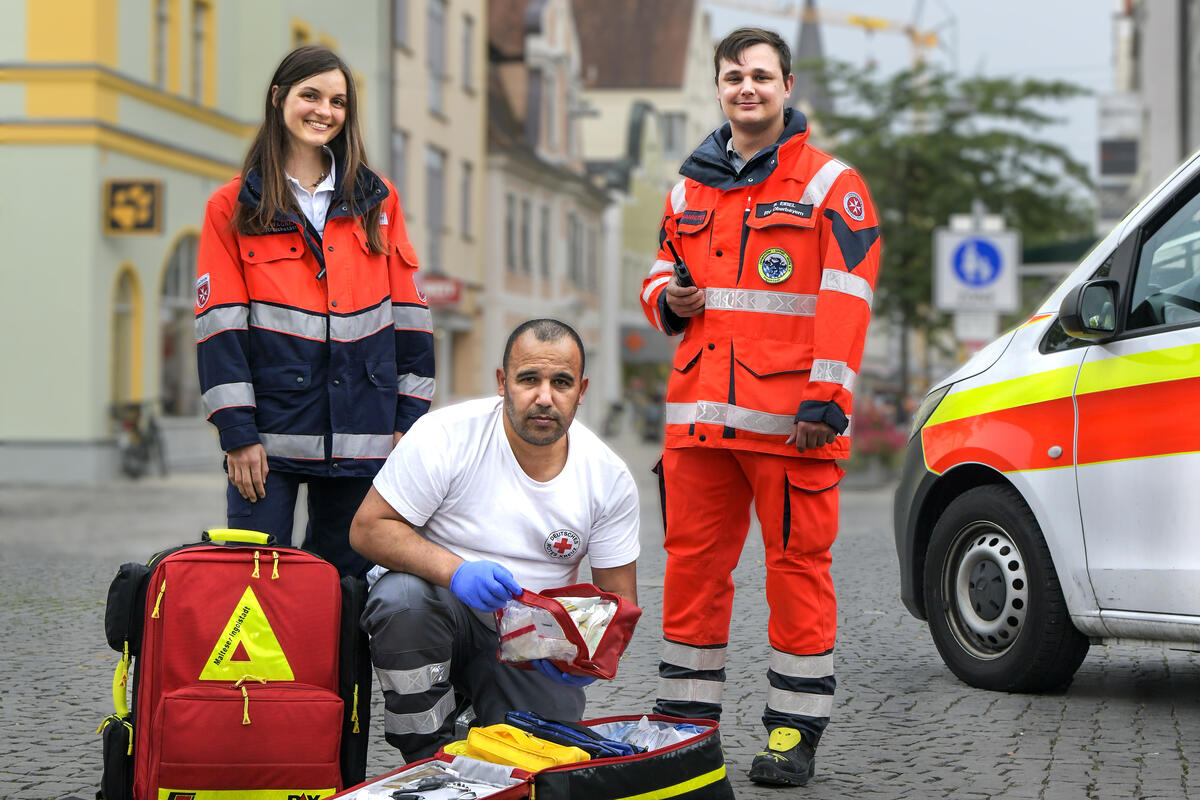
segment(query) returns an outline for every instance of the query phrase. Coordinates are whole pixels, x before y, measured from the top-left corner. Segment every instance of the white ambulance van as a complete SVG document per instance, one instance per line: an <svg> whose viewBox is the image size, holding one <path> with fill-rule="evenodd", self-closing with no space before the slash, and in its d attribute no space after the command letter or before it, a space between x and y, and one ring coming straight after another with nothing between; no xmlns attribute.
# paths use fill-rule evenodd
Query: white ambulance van
<svg viewBox="0 0 1200 800"><path fill-rule="evenodd" d="M1027 321L995 340L931 390L917 412L893 509L903 603L915 617L925 620L943 660L960 680L981 688L1014 692L1047 690L1069 682L1092 643L1134 640L1200 651L1200 153L1141 202L1087 257Z"/></svg>

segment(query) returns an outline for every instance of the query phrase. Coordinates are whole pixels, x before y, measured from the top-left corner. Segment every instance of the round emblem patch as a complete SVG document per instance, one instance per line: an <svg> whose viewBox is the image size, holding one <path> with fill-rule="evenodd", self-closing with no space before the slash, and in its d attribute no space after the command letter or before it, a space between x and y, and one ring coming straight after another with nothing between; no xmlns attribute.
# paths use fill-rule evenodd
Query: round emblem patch
<svg viewBox="0 0 1200 800"><path fill-rule="evenodd" d="M783 250L779 248L771 248L762 253L758 261L757 271L760 276L766 283L775 284L784 281L792 274L793 264L791 257Z"/></svg>
<svg viewBox="0 0 1200 800"><path fill-rule="evenodd" d="M553 558L565 560L570 559L578 553L581 543L581 537L573 531L563 529L552 532L546 539L544 543L544 551Z"/></svg>
<svg viewBox="0 0 1200 800"><path fill-rule="evenodd" d="M848 192L844 198L844 208L848 215L855 221L862 221L865 215L863 199L857 193L853 192Z"/></svg>

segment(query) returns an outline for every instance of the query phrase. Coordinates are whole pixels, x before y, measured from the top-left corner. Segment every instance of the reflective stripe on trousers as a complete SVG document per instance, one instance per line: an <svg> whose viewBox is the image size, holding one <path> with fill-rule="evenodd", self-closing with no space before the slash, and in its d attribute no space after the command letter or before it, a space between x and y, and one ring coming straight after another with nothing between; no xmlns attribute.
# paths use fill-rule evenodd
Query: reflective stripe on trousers
<svg viewBox="0 0 1200 800"><path fill-rule="evenodd" d="M834 674L833 653L805 656L789 654L772 648L769 663L769 673L775 676L768 691L767 708L784 714L827 719L831 714L833 703L833 695L825 691L825 684L831 682Z"/></svg>
<svg viewBox="0 0 1200 800"><path fill-rule="evenodd" d="M448 688L436 702L433 707L425 711L405 713L399 713L386 708L387 693L385 690L385 733L396 735L429 734L436 734L456 708L454 692Z"/></svg>

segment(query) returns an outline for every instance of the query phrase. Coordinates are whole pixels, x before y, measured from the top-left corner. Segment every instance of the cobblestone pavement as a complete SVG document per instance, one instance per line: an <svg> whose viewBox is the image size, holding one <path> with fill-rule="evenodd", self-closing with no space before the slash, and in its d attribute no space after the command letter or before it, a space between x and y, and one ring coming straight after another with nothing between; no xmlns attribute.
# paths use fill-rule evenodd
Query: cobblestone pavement
<svg viewBox="0 0 1200 800"><path fill-rule="evenodd" d="M1200 655L1147 646L1093 647L1069 689L1047 695L1010 695L976 691L957 681L941 663L924 625L909 617L900 604L890 521L891 487L844 489L842 529L835 547L835 579L839 596L838 697L834 718L818 752L817 775L804 789L770 789L749 784L744 771L766 738L759 721L765 696L766 637L761 544L753 530L739 569L722 735L731 778L738 800L772 797L987 798L1200 798L1200 724ZM117 565L184 541L223 522L223 483L220 474L196 473L77 489L0 487L0 709L0 798L93 797L99 778L101 745L94 729L111 707L110 680L116 657L103 640L105 591ZM657 599L661 591L661 524L653 475L654 447L625 437L616 442L637 477L643 498L643 558L639 566L640 599L646 611L615 680L589 688L589 716L647 711L653 703L659 646ZM369 770L373 775L395 766L396 759L382 738L378 695Z"/></svg>

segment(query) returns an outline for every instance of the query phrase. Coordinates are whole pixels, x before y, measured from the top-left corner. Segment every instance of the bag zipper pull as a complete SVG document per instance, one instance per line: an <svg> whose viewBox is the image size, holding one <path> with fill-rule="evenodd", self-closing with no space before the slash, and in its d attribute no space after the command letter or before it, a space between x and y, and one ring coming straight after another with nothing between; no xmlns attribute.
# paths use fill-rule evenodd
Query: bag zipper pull
<svg viewBox="0 0 1200 800"><path fill-rule="evenodd" d="M278 568L279 564L279 553L276 551L272 551L273 559L273 569L271 577L272 580L275 580L279 578L279 572Z"/></svg>
<svg viewBox="0 0 1200 800"><path fill-rule="evenodd" d="M254 676L246 675L241 678L234 684L234 688L240 689L243 699L243 716L242 725L250 725L251 721L249 715L249 696L247 688L243 684L248 680L256 681L262 684L267 684L266 679L261 678Z"/></svg>
<svg viewBox="0 0 1200 800"><path fill-rule="evenodd" d="M160 606L165 593L166 583L165 577L164 577L157 595L156 601L150 618L160 618Z"/></svg>
<svg viewBox="0 0 1200 800"><path fill-rule="evenodd" d="M252 574L252 578L258 578L260 573L259 572L259 559L260 555L258 550L255 550L253 558L254 560L254 568Z"/></svg>
<svg viewBox="0 0 1200 800"><path fill-rule="evenodd" d="M356 683L353 690L352 712L350 718L353 724L352 733L356 734L360 732L359 722L357 710L359 690L358 684Z"/></svg>

